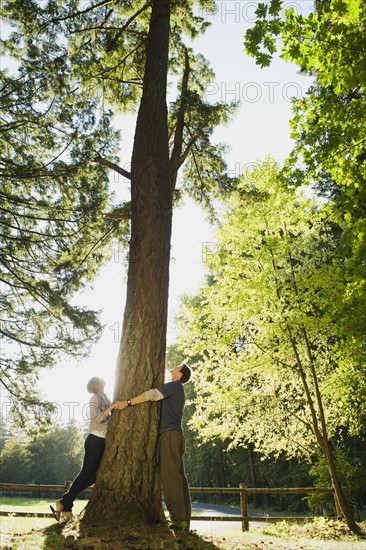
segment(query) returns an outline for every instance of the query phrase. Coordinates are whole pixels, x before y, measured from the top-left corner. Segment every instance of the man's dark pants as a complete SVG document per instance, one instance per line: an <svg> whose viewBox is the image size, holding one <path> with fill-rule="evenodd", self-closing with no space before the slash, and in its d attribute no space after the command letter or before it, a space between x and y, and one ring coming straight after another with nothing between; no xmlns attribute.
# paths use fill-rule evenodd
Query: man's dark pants
<svg viewBox="0 0 366 550"><path fill-rule="evenodd" d="M183 433L179 430L171 430L160 433L160 473L164 497L166 505L171 517L172 521L177 523L186 522L189 527L191 514L191 502L187 479L184 471L183 456L185 449L185 443Z"/></svg>

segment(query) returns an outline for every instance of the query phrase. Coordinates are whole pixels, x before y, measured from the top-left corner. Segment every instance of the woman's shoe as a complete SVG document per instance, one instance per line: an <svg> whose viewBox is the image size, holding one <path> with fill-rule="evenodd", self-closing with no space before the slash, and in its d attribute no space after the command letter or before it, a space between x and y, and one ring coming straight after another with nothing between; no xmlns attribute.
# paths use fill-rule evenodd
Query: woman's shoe
<svg viewBox="0 0 366 550"><path fill-rule="evenodd" d="M67 520L65 521L69 521L73 519L73 513L70 511L62 511L61 514L61 518Z"/></svg>
<svg viewBox="0 0 366 550"><path fill-rule="evenodd" d="M51 505L50 504L50 508L54 517L56 521L60 521L60 519L61 511L56 509Z"/></svg>

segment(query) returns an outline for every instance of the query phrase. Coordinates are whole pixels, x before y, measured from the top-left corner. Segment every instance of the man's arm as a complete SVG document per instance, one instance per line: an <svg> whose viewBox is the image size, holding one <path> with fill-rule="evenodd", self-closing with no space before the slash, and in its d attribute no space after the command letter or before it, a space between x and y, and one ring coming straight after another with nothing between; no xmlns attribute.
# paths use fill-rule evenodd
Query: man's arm
<svg viewBox="0 0 366 550"><path fill-rule="evenodd" d="M156 401L164 399L164 395L157 389L151 389L131 399L123 401L116 401L113 407L117 410L122 410L128 407L145 403L149 401Z"/></svg>

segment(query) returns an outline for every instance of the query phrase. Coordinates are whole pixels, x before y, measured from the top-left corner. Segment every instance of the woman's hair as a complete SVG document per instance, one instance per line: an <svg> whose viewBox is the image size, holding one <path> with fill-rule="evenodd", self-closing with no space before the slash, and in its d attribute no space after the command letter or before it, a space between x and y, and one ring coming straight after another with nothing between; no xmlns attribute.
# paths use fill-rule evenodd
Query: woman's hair
<svg viewBox="0 0 366 550"><path fill-rule="evenodd" d="M97 394L95 393L103 392L106 382L102 379L98 377L92 377L87 384L87 391L90 393Z"/></svg>

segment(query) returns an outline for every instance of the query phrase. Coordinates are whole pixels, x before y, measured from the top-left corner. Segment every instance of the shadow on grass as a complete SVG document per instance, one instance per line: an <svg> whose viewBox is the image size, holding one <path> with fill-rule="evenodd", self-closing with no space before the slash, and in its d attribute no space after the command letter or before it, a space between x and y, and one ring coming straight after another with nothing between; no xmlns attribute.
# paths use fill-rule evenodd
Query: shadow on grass
<svg viewBox="0 0 366 550"><path fill-rule="evenodd" d="M78 519L72 522L55 524L44 529L43 550L59 550L63 549L84 550L175 550L222 550L223 546L203 538L194 532L175 531L165 526L158 526L140 525L135 529L131 528L115 527L110 528L106 525L91 526L85 527Z"/></svg>

